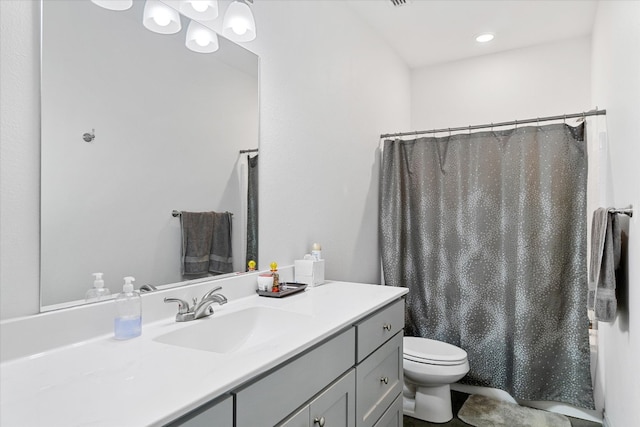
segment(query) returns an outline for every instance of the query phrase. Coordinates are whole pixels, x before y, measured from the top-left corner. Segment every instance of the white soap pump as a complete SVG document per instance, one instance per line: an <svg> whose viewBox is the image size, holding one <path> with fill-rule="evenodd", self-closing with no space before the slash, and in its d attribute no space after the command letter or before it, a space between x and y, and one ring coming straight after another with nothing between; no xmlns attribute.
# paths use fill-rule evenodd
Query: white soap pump
<svg viewBox="0 0 640 427"><path fill-rule="evenodd" d="M136 337L141 335L141 298L139 293L134 290L132 282L135 281L135 277L128 276L124 278L125 282L122 293L118 294L115 300L116 312L116 316L114 322L114 335L116 339L123 340Z"/></svg>
<svg viewBox="0 0 640 427"><path fill-rule="evenodd" d="M104 282L102 278L103 273L92 273L95 277L93 288L91 288L86 292L85 299L88 302L93 302L103 300L110 296L110 290L104 287Z"/></svg>

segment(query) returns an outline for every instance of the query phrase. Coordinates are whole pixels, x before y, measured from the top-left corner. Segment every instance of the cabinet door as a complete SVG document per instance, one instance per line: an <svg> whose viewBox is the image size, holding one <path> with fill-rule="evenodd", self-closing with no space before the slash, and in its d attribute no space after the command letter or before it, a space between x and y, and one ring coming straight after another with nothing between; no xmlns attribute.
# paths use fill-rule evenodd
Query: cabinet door
<svg viewBox="0 0 640 427"><path fill-rule="evenodd" d="M310 408L308 404L301 409L282 423L277 427L309 427L310 423Z"/></svg>
<svg viewBox="0 0 640 427"><path fill-rule="evenodd" d="M357 427L370 427L374 425L401 392L403 387L403 369L402 364L403 360L402 353L403 336L401 331L372 354L356 367L357 401Z"/></svg>
<svg viewBox="0 0 640 427"><path fill-rule="evenodd" d="M191 412L167 425L166 427L233 427L233 396L227 396L221 400L218 400L205 404Z"/></svg>
<svg viewBox="0 0 640 427"><path fill-rule="evenodd" d="M309 403L284 421L279 427L355 427L355 371L352 369L341 378L322 392Z"/></svg>
<svg viewBox="0 0 640 427"><path fill-rule="evenodd" d="M311 402L310 407L310 425L313 427L355 427L355 373L353 368L349 373L340 379Z"/></svg>
<svg viewBox="0 0 640 427"><path fill-rule="evenodd" d="M403 407L402 394L400 394L393 403L375 425L374 427L403 427Z"/></svg>

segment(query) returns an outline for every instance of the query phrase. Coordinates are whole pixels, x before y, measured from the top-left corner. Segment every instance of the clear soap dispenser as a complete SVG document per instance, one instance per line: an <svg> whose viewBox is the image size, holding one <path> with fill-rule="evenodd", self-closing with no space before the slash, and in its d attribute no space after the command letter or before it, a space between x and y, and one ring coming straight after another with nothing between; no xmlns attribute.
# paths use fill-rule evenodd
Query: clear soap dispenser
<svg viewBox="0 0 640 427"><path fill-rule="evenodd" d="M139 293L134 290L132 282L136 279L129 276L124 278L125 282L122 293L118 294L115 300L116 312L116 316L114 322L114 334L116 339L124 340L136 337L141 335L141 298Z"/></svg>
<svg viewBox="0 0 640 427"><path fill-rule="evenodd" d="M102 300L107 299L111 294L109 289L104 287L104 282L102 277L104 273L92 273L95 277L93 287L86 292L85 299L88 302L94 302Z"/></svg>

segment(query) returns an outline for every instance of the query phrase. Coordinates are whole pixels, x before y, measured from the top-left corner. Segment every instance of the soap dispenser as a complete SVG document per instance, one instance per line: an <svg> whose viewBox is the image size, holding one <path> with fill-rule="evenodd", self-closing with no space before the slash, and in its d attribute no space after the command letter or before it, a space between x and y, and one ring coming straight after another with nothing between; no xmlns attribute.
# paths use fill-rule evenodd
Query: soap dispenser
<svg viewBox="0 0 640 427"><path fill-rule="evenodd" d="M107 299L111 294L109 289L104 287L104 282L102 277L104 273L93 273L95 279L92 287L86 292L85 299L88 302L94 302L102 300Z"/></svg>
<svg viewBox="0 0 640 427"><path fill-rule="evenodd" d="M116 316L114 322L114 334L116 339L120 340L124 340L136 337L141 335L141 298L139 293L134 290L132 282L136 279L129 276L124 278L125 282L122 293L118 294L115 300L116 312Z"/></svg>

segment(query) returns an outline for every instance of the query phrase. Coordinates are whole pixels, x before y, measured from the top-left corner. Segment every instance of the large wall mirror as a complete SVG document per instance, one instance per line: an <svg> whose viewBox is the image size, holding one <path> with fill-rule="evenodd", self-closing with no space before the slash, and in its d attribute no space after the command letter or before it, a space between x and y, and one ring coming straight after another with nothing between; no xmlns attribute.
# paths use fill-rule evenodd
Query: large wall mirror
<svg viewBox="0 0 640 427"><path fill-rule="evenodd" d="M122 289L123 276L135 276L136 288L148 283L157 286L184 282L180 267L181 245L180 218L172 216L172 210L233 212L232 241L235 271L245 271L247 187L247 156L239 151L258 148L258 59L256 55L219 36L220 50L207 54L197 53L185 48L185 34L189 21L182 16L182 30L177 34L163 35L148 31L142 24L144 1L135 0L132 8L125 11L106 10L87 0L44 0L42 4L42 53L41 244L41 310L46 310L84 301L85 292L92 286L94 272L104 272L105 285L115 294Z"/></svg>

